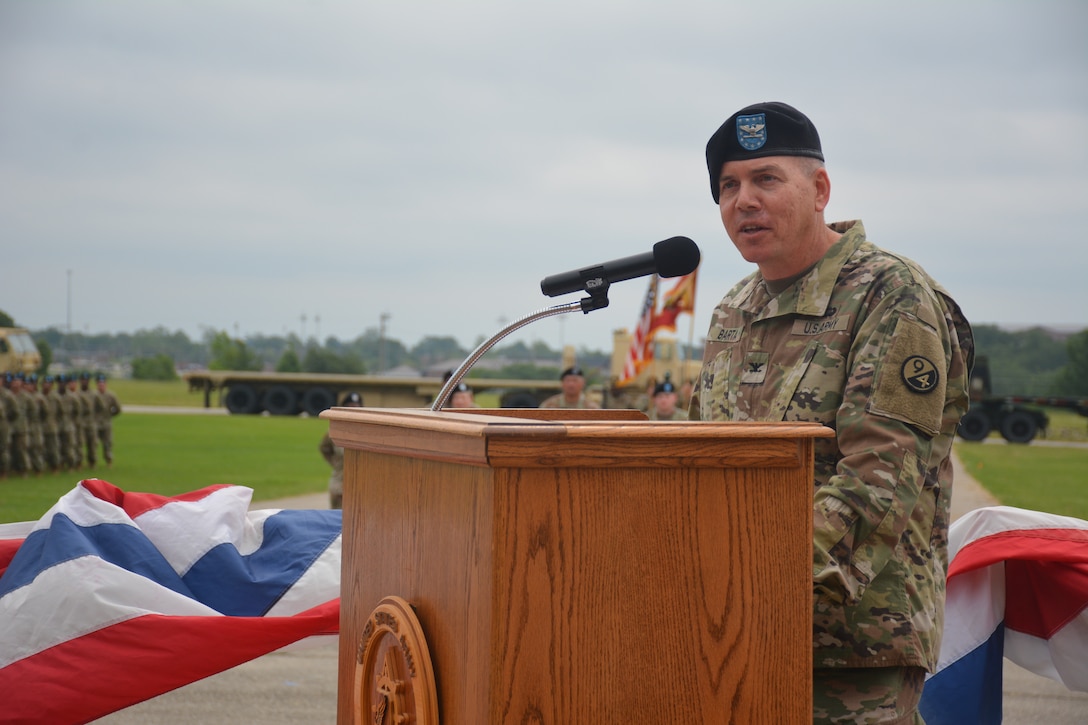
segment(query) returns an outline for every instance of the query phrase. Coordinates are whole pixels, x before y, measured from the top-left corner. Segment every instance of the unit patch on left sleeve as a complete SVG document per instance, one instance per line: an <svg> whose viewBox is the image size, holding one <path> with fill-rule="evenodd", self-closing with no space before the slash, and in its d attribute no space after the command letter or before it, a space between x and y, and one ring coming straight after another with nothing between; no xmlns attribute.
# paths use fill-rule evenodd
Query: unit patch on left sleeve
<svg viewBox="0 0 1088 725"><path fill-rule="evenodd" d="M883 415L914 425L935 436L940 430L945 400L946 381L943 344L935 331L915 319L904 317L898 320L893 333L891 345L876 377L869 410L873 413Z"/></svg>
<svg viewBox="0 0 1088 725"><path fill-rule="evenodd" d="M931 360L919 355L911 355L902 365L902 377L909 390L922 394L927 394L935 391L940 380L940 374Z"/></svg>

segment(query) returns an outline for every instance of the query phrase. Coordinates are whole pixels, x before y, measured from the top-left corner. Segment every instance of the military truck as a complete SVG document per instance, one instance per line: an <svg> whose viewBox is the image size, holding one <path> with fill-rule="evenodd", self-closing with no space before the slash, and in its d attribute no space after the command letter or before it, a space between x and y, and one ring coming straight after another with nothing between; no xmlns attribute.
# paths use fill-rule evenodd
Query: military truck
<svg viewBox="0 0 1088 725"><path fill-rule="evenodd" d="M660 382L668 378L679 388L686 381L696 381L701 367L701 359L683 359L677 340L660 335L654 337L654 357L633 380L620 384L632 338L628 330L621 328L613 332L613 348L610 368L611 384L603 391L601 403L610 408L646 408L648 404L648 393L651 383Z"/></svg>
<svg viewBox="0 0 1088 725"><path fill-rule="evenodd" d="M23 328L0 328L0 374L7 373L33 373L39 370L42 364L42 358L29 332Z"/></svg>
<svg viewBox="0 0 1088 725"><path fill-rule="evenodd" d="M339 403L348 392L359 392L367 407L415 408L429 407L445 381L436 377L400 377L344 374L286 373L239 371L201 371L182 374L192 392L203 392L205 407L212 407L213 392L218 395L217 406L222 405L232 414L296 415L304 412L313 416ZM502 407L537 407L542 400L561 389L557 380L519 380L468 378L464 381L478 393L482 391L498 391Z"/></svg>
<svg viewBox="0 0 1088 725"><path fill-rule="evenodd" d="M1050 419L1041 408L1047 407L1072 409L1080 415L1088 417L1088 399L1060 397L993 396L988 361L985 356L977 356L970 383L970 408L959 423L958 435L966 441L981 441L988 437L992 431L997 430L1004 439L1012 443L1028 443L1040 433L1045 434Z"/></svg>

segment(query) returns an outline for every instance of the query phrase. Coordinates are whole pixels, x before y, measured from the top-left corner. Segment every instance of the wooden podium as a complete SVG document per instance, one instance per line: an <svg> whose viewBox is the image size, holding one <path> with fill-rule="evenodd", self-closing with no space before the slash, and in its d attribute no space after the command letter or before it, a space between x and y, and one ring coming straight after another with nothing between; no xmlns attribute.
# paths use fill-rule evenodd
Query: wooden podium
<svg viewBox="0 0 1088 725"><path fill-rule="evenodd" d="M333 440L345 449L343 554L338 693L338 723L440 722L446 725L613 723L798 723L811 721L811 575L813 439L834 433L816 424L648 422L636 411L443 411L333 408L325 413Z"/></svg>

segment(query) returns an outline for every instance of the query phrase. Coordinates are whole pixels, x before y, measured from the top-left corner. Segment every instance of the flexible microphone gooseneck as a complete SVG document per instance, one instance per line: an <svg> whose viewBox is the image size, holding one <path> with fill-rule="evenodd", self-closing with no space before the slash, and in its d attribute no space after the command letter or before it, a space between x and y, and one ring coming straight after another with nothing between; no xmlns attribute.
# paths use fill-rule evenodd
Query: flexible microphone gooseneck
<svg viewBox="0 0 1088 725"><path fill-rule="evenodd" d="M632 256L590 267L550 276L541 281L541 291L551 297L578 291L586 291L591 296L582 300L546 308L516 320L479 345L450 376L431 405L431 411L440 411L447 403L452 392L475 362L498 342L513 332L534 321L570 312L581 311L585 314L608 306L607 292L611 283L656 273L661 277L675 277L689 274L697 268L701 257L698 246L689 238L678 236L655 243L652 252Z"/></svg>

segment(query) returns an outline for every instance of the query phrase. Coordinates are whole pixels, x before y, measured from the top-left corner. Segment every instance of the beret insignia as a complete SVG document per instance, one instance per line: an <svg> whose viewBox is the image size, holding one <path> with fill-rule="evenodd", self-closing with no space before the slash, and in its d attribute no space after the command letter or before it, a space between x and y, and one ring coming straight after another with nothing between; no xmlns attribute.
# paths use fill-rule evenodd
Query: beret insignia
<svg viewBox="0 0 1088 725"><path fill-rule="evenodd" d="M764 113L750 115L739 115L736 120L736 129L738 142L741 147L749 151L754 151L764 146L767 141L767 130L766 117Z"/></svg>

